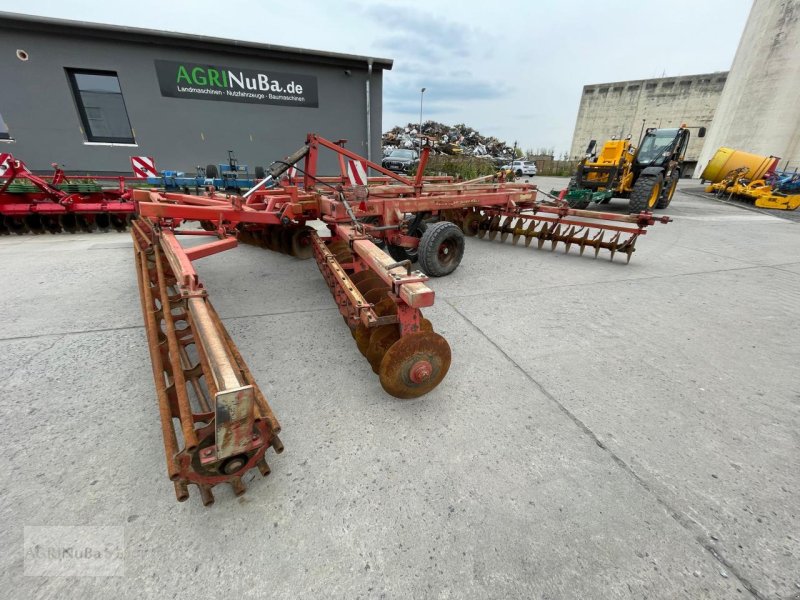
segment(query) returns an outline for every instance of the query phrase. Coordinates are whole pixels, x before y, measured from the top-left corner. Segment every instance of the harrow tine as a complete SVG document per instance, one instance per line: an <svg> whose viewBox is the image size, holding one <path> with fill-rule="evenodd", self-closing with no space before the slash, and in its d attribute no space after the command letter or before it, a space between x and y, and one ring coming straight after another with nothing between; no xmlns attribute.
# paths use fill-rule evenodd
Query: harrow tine
<svg viewBox="0 0 800 600"><path fill-rule="evenodd" d="M617 232L612 238L609 243L610 244L609 249L611 253L610 259L613 263L614 254L616 253L618 246L617 242L620 238L621 233Z"/></svg>
<svg viewBox="0 0 800 600"><path fill-rule="evenodd" d="M574 239L573 237L575 232L577 228L574 226L570 227L570 228L565 236L565 254L568 254Z"/></svg>
<svg viewBox="0 0 800 600"><path fill-rule="evenodd" d="M627 256L626 263L627 265L629 263L633 252L635 251L635 247L636 237L634 236L625 246L624 252L625 252Z"/></svg>
<svg viewBox="0 0 800 600"><path fill-rule="evenodd" d="M585 232L579 243L580 243L580 255L582 256L584 253L589 234L589 230L590 229L586 228Z"/></svg>
<svg viewBox="0 0 800 600"><path fill-rule="evenodd" d="M592 239L592 243L594 247L595 251L595 258L597 258L600 249L603 242L604 235L604 231L600 230L596 236Z"/></svg>
<svg viewBox="0 0 800 600"><path fill-rule="evenodd" d="M553 251L558 243L560 238L559 238L561 230L561 224L556 224L554 229L550 237L551 239L551 252Z"/></svg>
<svg viewBox="0 0 800 600"><path fill-rule="evenodd" d="M553 228L548 228L548 224L546 221L542 226L538 232L538 238L537 245L538 249L541 249L549 234L549 231L552 231Z"/></svg>

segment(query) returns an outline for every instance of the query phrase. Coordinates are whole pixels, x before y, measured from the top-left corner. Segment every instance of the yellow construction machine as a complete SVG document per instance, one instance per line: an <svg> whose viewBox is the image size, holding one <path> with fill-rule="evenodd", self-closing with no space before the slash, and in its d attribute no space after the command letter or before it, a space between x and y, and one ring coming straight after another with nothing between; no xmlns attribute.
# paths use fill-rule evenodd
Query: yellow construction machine
<svg viewBox="0 0 800 600"><path fill-rule="evenodd" d="M720 196L737 196L754 201L756 207L783 210L795 210L800 208L800 172L777 169L779 158L771 155L767 156L757 155L730 148L720 147L700 176L702 180L711 182L705 191Z"/></svg>
<svg viewBox="0 0 800 600"><path fill-rule="evenodd" d="M648 128L644 134L637 149L632 143L629 136L625 139L614 139L606 141L599 153L595 156L595 141L590 142L585 158L578 164L575 175L570 181L565 199L572 208L587 208L591 202L606 203L614 197L629 199L630 212L635 213L666 208L671 201L681 174L685 152L690 138L689 129L683 124L680 128L661 129ZM701 127L698 136L703 138L706 129Z"/></svg>

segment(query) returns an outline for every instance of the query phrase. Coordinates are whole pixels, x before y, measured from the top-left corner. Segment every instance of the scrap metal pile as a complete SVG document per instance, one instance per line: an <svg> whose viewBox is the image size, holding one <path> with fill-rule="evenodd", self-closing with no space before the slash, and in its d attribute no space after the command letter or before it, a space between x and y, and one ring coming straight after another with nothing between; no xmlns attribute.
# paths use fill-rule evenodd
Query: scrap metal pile
<svg viewBox="0 0 800 600"><path fill-rule="evenodd" d="M134 213L134 205L131 199L131 191L126 188L124 177L111 178L117 183L115 188L104 188L99 185L95 176L89 180L70 178L54 163L54 174L47 179L30 172L23 162L8 154L0 154L0 234L53 233L116 229L120 231L125 229Z"/></svg>
<svg viewBox="0 0 800 600"><path fill-rule="evenodd" d="M429 139L431 152L435 154L462 155L489 157L507 160L511 160L514 156L514 150L504 142L494 137L485 137L472 128L462 124L451 126L429 120L421 124L421 135ZM419 124L409 124L404 127L395 127L382 135L382 145L385 152L398 148L417 148L419 144L420 130Z"/></svg>
<svg viewBox="0 0 800 600"><path fill-rule="evenodd" d="M242 196L213 192L200 196L145 190L133 191L139 217L132 230L145 321L162 423L168 472L179 500L186 500L190 483L199 487L204 504L213 502L212 487L226 481L237 494L244 492L243 475L253 467L269 474L265 453L270 447L281 452L280 427L242 357L213 308L191 261L235 247L241 241L303 258L313 257L358 347L388 394L398 398L416 398L434 389L445 377L451 364L450 346L421 311L433 305L435 294L428 284L429 277L447 275L458 267L465 249L464 235L526 241L555 248L559 243L585 250L622 252L630 259L637 239L655 222L668 222L669 217L654 218L649 212L629 216L571 209L563 202L549 198L537 200L537 187L488 177L456 184L445 178L426 179L422 175L430 150L424 147L419 174L413 180L391 172L345 149L344 145L310 134L301 150L269 167L267 177ZM335 152L342 177L325 178L316 176L320 150ZM381 174L358 186L349 182L356 163ZM179 237L211 239L206 243L184 247L178 242ZM203 229L186 225L197 220Z"/></svg>

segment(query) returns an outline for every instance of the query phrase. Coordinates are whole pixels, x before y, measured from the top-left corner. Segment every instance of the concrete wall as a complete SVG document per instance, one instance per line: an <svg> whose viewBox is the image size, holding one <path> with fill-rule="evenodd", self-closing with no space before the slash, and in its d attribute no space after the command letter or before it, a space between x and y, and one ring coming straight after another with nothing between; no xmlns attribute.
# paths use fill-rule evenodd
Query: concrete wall
<svg viewBox="0 0 800 600"><path fill-rule="evenodd" d="M695 173L697 177L719 147L725 146L758 154L781 156L781 168L788 162L791 169L800 166L800 0L755 0L732 65L731 70Z"/></svg>
<svg viewBox="0 0 800 600"><path fill-rule="evenodd" d="M645 127L677 127L684 123L691 127L710 126L728 73L719 72L707 74L587 85L583 89L570 155L574 159L582 157L590 140L595 139L600 144L614 136L624 137L631 133L633 140L638 141L644 120ZM687 151L686 160L690 164L698 158L705 139L697 138L697 129L692 129L692 137Z"/></svg>
<svg viewBox="0 0 800 600"><path fill-rule="evenodd" d="M366 63L350 66L322 64L310 57L306 60L271 60L232 46L225 52L165 42L140 43L75 35L67 31L61 33L4 29L0 42L0 72L4 73L0 92L0 111L14 141L0 141L0 152L11 152L34 170L48 170L51 162L59 162L69 171L130 172L130 155L154 156L159 169L175 169L194 172L196 165L225 163L229 148L235 151L241 164L265 166L302 146L309 131L334 139L348 139L347 148L366 156ZM190 99L166 98L161 95L154 65L155 59L227 65L244 69L255 68L316 76L318 85L319 108L310 108ZM88 144L64 68L108 70L117 72L136 142L136 147ZM371 79L371 130L373 158L380 158L382 95L382 69L374 69ZM320 163L321 170L333 173L337 162L327 158ZM19 60L17 49L25 50L29 60Z"/></svg>

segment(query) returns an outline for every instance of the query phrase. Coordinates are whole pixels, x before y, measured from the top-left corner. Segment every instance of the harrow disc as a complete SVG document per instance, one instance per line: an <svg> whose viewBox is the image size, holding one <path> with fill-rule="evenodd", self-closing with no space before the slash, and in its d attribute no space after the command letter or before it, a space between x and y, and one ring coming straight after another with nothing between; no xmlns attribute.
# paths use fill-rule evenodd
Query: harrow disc
<svg viewBox="0 0 800 600"><path fill-rule="evenodd" d="M512 238L512 245L516 245L521 235L523 230L524 220L520 218L514 227L514 230Z"/></svg>
<svg viewBox="0 0 800 600"><path fill-rule="evenodd" d="M291 254L297 258L303 260L311 258L313 254L309 229L306 226L293 231L291 239Z"/></svg>
<svg viewBox="0 0 800 600"><path fill-rule="evenodd" d="M486 236L489 226L493 218L491 214L484 214L481 218L478 224L477 230L476 232L478 237L482 239Z"/></svg>
<svg viewBox="0 0 800 600"><path fill-rule="evenodd" d="M406 335L395 342L386 352L381 361L378 372L381 384L385 391L393 396L403 399L415 398L425 394L437 386L445 376L451 363L451 349L443 337L433 332L423 331L423 332Z"/></svg>
<svg viewBox="0 0 800 600"><path fill-rule="evenodd" d="M504 220L500 232L500 241L504 242L511 231L511 225L514 220L514 217L510 216Z"/></svg>
<svg viewBox="0 0 800 600"><path fill-rule="evenodd" d="M478 232L481 219L481 215L474 211L470 211L464 216L462 224L462 229L465 235L469 237L474 237Z"/></svg>
<svg viewBox="0 0 800 600"><path fill-rule="evenodd" d="M366 301L371 304L378 304L381 300L385 298L387 293L391 289L384 284L383 286L376 287L362 294Z"/></svg>
<svg viewBox="0 0 800 600"><path fill-rule="evenodd" d="M495 239L499 229L498 229L501 217L499 215L495 215L489 223L489 227L488 237L490 241Z"/></svg>
<svg viewBox="0 0 800 600"><path fill-rule="evenodd" d="M397 325L384 325L374 329L371 334L368 348L365 356L371 365L373 372L380 374L379 370L386 352L400 339L399 329Z"/></svg>

